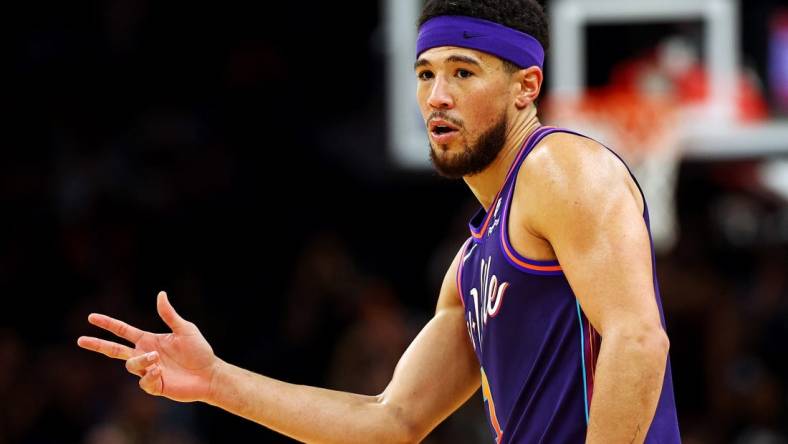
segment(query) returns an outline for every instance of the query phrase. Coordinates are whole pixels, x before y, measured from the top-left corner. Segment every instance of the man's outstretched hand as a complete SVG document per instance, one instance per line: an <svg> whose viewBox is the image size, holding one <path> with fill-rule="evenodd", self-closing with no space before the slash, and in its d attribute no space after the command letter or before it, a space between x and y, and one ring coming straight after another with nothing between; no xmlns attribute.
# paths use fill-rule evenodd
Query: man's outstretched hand
<svg viewBox="0 0 788 444"><path fill-rule="evenodd" d="M169 302L165 292L159 292L157 299L157 312L173 333L156 334L141 330L126 323L102 314L92 313L87 317L90 323L106 330L132 343L134 348L122 344L93 337L81 336L77 342L80 347L103 354L112 358L124 360L128 371L140 377L139 385L143 390L152 395L163 396L178 401L190 401L207 400L210 392L211 379L215 369L221 361L215 356L211 347L202 335L196 325L181 318Z"/></svg>

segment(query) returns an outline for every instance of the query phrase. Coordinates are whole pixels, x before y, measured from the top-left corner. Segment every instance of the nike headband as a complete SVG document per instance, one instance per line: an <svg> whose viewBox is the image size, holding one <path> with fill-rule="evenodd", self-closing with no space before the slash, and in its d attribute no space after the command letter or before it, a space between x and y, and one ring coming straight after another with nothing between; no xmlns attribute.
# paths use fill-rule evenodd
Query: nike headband
<svg viewBox="0 0 788 444"><path fill-rule="evenodd" d="M453 46L467 48L481 51L491 54L508 61L522 69L534 66L543 67L544 57L544 50L539 41L530 35L491 21L463 16L452 16L446 15L436 17L429 20L420 27L416 48L417 58L425 51L432 48L442 46Z"/></svg>

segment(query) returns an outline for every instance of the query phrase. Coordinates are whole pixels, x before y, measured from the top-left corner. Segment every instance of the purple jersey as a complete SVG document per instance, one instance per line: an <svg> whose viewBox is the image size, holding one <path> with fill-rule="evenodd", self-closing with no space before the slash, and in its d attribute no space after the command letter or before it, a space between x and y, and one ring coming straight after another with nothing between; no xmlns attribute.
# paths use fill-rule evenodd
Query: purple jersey
<svg viewBox="0 0 788 444"><path fill-rule="evenodd" d="M464 244L457 276L458 287L465 311L467 328L480 363L483 395L493 435L497 443L584 443L594 384L594 370L602 339L587 319L557 261L537 261L523 257L514 250L508 239L508 215L518 170L530 152L546 135L570 131L543 126L533 133L522 147L488 213L482 208L470 221L472 237ZM666 444L680 442L669 360L656 413L645 442ZM654 285L658 306L665 325L655 272ZM648 211L644 210L645 224L649 226Z"/></svg>

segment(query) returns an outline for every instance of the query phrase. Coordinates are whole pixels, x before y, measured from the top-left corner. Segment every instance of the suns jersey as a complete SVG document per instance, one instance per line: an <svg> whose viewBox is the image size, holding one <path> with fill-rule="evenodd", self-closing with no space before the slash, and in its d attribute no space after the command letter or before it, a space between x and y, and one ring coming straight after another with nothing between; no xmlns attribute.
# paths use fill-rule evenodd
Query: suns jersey
<svg viewBox="0 0 788 444"><path fill-rule="evenodd" d="M498 443L581 443L585 440L590 405L594 391L594 371L602 339L587 319L557 261L535 261L522 256L510 245L507 225L515 182L520 166L531 151L545 136L555 132L572 132L562 129L543 127L533 133L523 145L507 175L505 182L488 212L482 209L470 220L471 236L462 248L456 283L464 306L467 330L480 363L483 398L494 440ZM680 439L676 415L670 366L668 362L657 410L645 443L679 443ZM665 322L655 273L654 286L661 317ZM644 218L648 228L648 213L645 209Z"/></svg>

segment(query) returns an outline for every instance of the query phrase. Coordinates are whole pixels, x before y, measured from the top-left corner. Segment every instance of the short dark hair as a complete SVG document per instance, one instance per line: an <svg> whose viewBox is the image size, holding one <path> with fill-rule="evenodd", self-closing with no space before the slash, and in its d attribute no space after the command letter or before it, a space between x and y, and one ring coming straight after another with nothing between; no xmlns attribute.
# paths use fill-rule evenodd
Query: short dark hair
<svg viewBox="0 0 788 444"><path fill-rule="evenodd" d="M531 35L539 41L546 52L549 46L549 38L547 20L542 5L535 0L427 0L423 8L418 23L419 27L432 18L445 15L456 15L465 16L487 20L512 28ZM519 69L508 61L503 62L512 72Z"/></svg>

